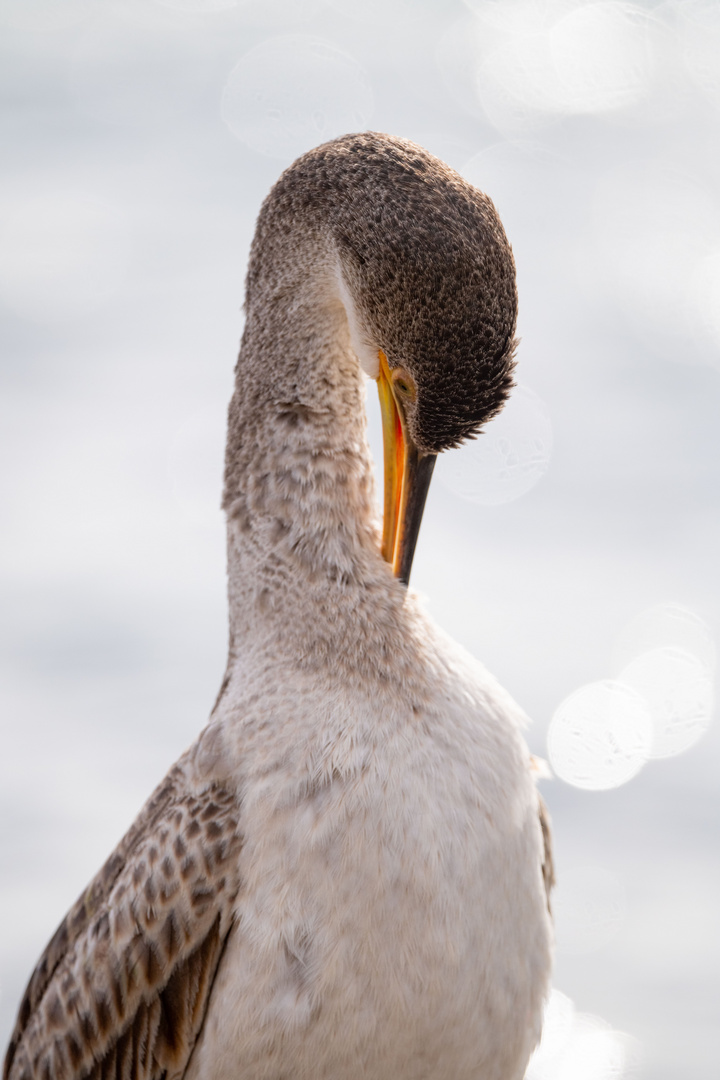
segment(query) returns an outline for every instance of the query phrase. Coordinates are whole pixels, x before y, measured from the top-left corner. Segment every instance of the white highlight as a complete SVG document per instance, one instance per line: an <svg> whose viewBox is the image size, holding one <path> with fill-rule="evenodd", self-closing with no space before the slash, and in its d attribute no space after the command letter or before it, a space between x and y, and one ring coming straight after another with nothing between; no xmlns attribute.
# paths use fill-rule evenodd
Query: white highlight
<svg viewBox="0 0 720 1080"><path fill-rule="evenodd" d="M282 159L292 159L318 144L348 132L367 128L373 105L373 95L366 72L355 59L329 42L305 35L289 35L269 39L249 51L232 70L223 93L221 108L222 118L232 133L256 152Z"/></svg>
<svg viewBox="0 0 720 1080"><path fill-rule="evenodd" d="M568 112L590 114L622 109L645 96L652 73L653 64L644 13L640 7L616 2L606 2L577 7L554 26L551 35L551 51L560 86L560 106Z"/></svg>
<svg viewBox="0 0 720 1080"><path fill-rule="evenodd" d="M652 758L663 758L680 753L696 743L709 726L714 708L713 674L716 662L716 648L711 630L697 614L679 605L662 603L645 610L628 623L618 635L613 652L614 666L620 681L644 697L649 706L653 728Z"/></svg>
<svg viewBox="0 0 720 1080"><path fill-rule="evenodd" d="M617 679L585 685L567 698L554 713L548 732L548 753L555 772L570 784L595 791L615 787L634 777L647 759L673 756L696 744L710 724L714 706L713 672L715 664L715 644L710 630L700 617L679 605L662 603L641 613L620 632L614 652Z"/></svg>
<svg viewBox="0 0 720 1080"><path fill-rule="evenodd" d="M541 1042L529 1062L525 1080L621 1080L634 1072L639 1056L638 1043L622 1032L615 1031L599 1017L577 1013L573 1003L567 996L553 988L545 1011Z"/></svg>
<svg viewBox="0 0 720 1080"><path fill-rule="evenodd" d="M625 109L649 96L657 64L653 42L652 21L641 7L613 0L588 4L571 0L506 0L501 4L496 1L468 0L468 4L478 17L476 91L491 122L502 130L523 130L551 117L608 113Z"/></svg>
<svg viewBox="0 0 720 1080"><path fill-rule="evenodd" d="M694 745L708 728L714 705L713 684L712 677L703 663L689 653L670 647L644 652L621 671L619 678L621 682L643 696L650 708L653 731L650 757L663 758L676 755Z"/></svg>
<svg viewBox="0 0 720 1080"><path fill-rule="evenodd" d="M494 506L511 502L530 491L547 471L552 451L552 426L548 409L543 400L526 386L517 385L500 414L487 424L479 436L451 453L439 457L435 472L446 486L458 496L483 505Z"/></svg>
<svg viewBox="0 0 720 1080"><path fill-rule="evenodd" d="M653 732L650 710L646 701L639 693L617 681L606 680L581 687L562 702L553 716L548 731L548 753L553 770L564 780L574 786L588 790L608 790L619 786L636 775L650 756Z"/></svg>

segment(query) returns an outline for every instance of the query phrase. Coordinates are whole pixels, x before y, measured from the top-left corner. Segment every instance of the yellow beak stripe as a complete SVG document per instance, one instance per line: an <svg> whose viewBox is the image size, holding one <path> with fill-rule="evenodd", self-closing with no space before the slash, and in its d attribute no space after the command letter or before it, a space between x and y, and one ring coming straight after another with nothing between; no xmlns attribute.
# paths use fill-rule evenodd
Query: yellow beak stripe
<svg viewBox="0 0 720 1080"><path fill-rule="evenodd" d="M435 461L435 455L420 453L408 433L403 409L394 392L387 356L381 350L379 354L380 368L377 382L382 416L384 452L384 507L381 555L392 565L394 575L407 585L426 497Z"/></svg>

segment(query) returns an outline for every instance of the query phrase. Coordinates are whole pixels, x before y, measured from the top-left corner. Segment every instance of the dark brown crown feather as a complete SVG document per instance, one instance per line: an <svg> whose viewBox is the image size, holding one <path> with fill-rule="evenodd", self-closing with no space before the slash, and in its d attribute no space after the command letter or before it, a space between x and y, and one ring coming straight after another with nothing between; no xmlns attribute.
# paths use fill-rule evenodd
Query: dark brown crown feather
<svg viewBox="0 0 720 1080"><path fill-rule="evenodd" d="M370 342L385 351L391 367L402 365L414 375L418 390L416 403L407 410L410 430L421 450L440 451L476 434L502 407L513 384L517 298L513 255L492 201L445 164L414 143L382 134L368 132L339 138L304 155L283 174L265 204L260 223L278 213L330 232L341 259L342 269Z"/></svg>

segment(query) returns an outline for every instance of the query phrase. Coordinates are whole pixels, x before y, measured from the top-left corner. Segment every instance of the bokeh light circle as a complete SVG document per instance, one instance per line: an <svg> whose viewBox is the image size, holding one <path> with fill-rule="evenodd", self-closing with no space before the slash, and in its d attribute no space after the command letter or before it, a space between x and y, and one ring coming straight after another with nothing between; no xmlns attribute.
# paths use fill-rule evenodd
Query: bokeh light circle
<svg viewBox="0 0 720 1080"><path fill-rule="evenodd" d="M553 63L558 74L557 105L559 110L576 114L590 114L606 112L628 107L647 93L654 65L650 39L647 34L646 14L637 6L611 1L577 6L562 18L553 28L551 35L551 48Z"/></svg>
<svg viewBox="0 0 720 1080"><path fill-rule="evenodd" d="M490 121L501 130L522 131L558 116L610 113L626 109L649 96L657 64L650 20L642 8L616 0L588 3L484 3L479 0L470 4L485 32L478 35L479 47L475 89Z"/></svg>
<svg viewBox="0 0 720 1080"><path fill-rule="evenodd" d="M544 1011L541 1040L530 1060L525 1080L538 1080L546 1075L547 1070L565 1049L571 1037L576 1014L575 1005L569 997L553 987L546 1003Z"/></svg>
<svg viewBox="0 0 720 1080"><path fill-rule="evenodd" d="M440 456L436 473L449 489L464 499L488 506L501 505L515 500L530 491L547 471L552 453L552 425L547 407L541 398L526 386L517 385L502 412L485 426L481 434L450 454Z"/></svg>
<svg viewBox="0 0 720 1080"><path fill-rule="evenodd" d="M222 118L232 133L256 152L277 158L291 160L318 144L343 134L367 128L373 105L373 94L366 72L356 60L333 44L318 38L299 34L272 38L251 49L232 70L224 89L221 107Z"/></svg>
<svg viewBox="0 0 720 1080"><path fill-rule="evenodd" d="M639 693L619 681L605 680L583 686L563 701L554 714L549 727L547 741L549 758L555 773L569 784L588 790L607 790L620 786L636 775L650 756L653 730L649 706Z"/></svg>
<svg viewBox="0 0 720 1080"><path fill-rule="evenodd" d="M665 758L682 752L695 744L709 727L714 705L713 682L711 674L703 663L691 654L673 647L665 647L644 652L629 663L619 674L618 680L644 697L649 706L653 732L650 756L654 758Z"/></svg>
<svg viewBox="0 0 720 1080"><path fill-rule="evenodd" d="M706 622L692 610L675 603L661 603L643 610L626 624L617 636L613 648L613 672L616 674L640 654L652 650L665 647L674 647L692 655L704 665L710 673L714 671L716 663L716 648L713 634Z"/></svg>
<svg viewBox="0 0 720 1080"><path fill-rule="evenodd" d="M528 1064L524 1080L619 1080L632 1074L640 1058L638 1043L622 1032L614 1030L599 1017L577 1012L571 999L554 988L547 1002L544 1015L541 1040Z"/></svg>

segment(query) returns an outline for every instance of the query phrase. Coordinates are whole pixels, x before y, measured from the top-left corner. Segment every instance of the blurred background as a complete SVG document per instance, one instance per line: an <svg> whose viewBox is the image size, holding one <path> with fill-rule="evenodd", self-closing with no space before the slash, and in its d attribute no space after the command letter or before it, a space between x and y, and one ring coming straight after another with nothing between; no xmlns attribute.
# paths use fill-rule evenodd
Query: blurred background
<svg viewBox="0 0 720 1080"><path fill-rule="evenodd" d="M553 816L557 870L557 963L543 1046L529 1068L531 1080L680 1080L717 1071L720 1000L718 725L713 723L713 669L720 614L720 2L519 0L0 0L3 174L0 181L1 457L0 1043L5 1044L23 987L46 940L171 764L207 719L224 669L226 646L224 524L219 508L225 416L242 324L243 279L255 218L269 187L296 155L337 134L370 128L411 138L444 159L494 199L516 254L520 295L518 387L506 411L478 441L440 460L412 576L435 618L496 674L532 718L527 739L555 776L540 782ZM375 387L367 392L371 439L380 448Z"/></svg>

